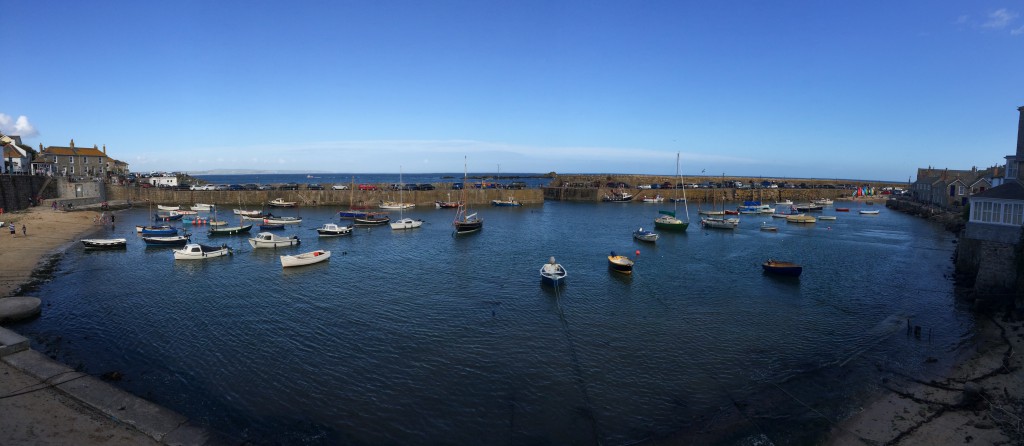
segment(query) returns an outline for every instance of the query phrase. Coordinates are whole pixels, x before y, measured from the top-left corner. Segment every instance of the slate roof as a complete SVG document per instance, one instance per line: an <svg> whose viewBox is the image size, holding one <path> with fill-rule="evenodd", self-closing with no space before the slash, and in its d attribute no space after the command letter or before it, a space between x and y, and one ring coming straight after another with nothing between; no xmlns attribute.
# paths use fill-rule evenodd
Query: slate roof
<svg viewBox="0 0 1024 446"><path fill-rule="evenodd" d="M81 156L104 157L108 156L98 149L94 148L82 148L74 147L76 148L55 146L50 146L43 149L43 154L48 155L71 156Z"/></svg>
<svg viewBox="0 0 1024 446"><path fill-rule="evenodd" d="M974 197L981 198L1003 199L1010 200L1020 200L1024 201L1024 186L1018 180L1008 180L1001 185L988 189L985 191L974 195Z"/></svg>

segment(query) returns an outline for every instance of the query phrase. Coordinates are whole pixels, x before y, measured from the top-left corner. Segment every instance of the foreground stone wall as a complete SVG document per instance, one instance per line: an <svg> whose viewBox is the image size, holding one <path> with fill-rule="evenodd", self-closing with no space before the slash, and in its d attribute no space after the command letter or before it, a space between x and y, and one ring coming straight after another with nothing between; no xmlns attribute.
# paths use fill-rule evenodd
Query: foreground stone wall
<svg viewBox="0 0 1024 446"><path fill-rule="evenodd" d="M27 175L0 175L0 208L7 212L25 209L31 204L31 197L43 196L41 189L45 183L46 177Z"/></svg>

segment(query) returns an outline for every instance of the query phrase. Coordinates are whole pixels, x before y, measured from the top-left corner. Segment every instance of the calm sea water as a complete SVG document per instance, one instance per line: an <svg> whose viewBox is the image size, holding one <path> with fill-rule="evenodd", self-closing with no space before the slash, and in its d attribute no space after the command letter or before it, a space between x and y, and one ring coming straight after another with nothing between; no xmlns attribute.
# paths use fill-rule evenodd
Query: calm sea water
<svg viewBox="0 0 1024 446"><path fill-rule="evenodd" d="M452 210L417 209L406 214L427 222L420 230L357 229L351 237L317 239L314 227L337 220L334 208L302 208L290 212L304 218L303 224L283 232L303 239L299 248L253 250L243 236L208 238L200 228L194 239L234 247L235 256L204 261L174 261L169 249L146 248L133 229L150 215L144 208L120 213L117 227L100 235L129 237L127 252L87 252L77 245L67 253L53 279L34 292L46 301L42 317L13 327L34 340L35 347L90 373L123 372L120 387L175 410L230 437L259 443L346 444L630 444L643 441L802 444L818 442L834 422L850 415L889 370L927 378L945 371L974 322L969 313L955 304L950 279L953 237L933 224L884 209L876 216L832 212L839 220L804 227L777 221L778 234L758 231L763 218L746 217L736 232L705 231L695 224L684 234L663 233L656 245L633 242L631 232L639 226L652 227L660 204L547 203L537 207L478 209L487 222L482 233L452 237ZM331 249L329 263L282 271L278 254ZM558 291L540 284L537 271L551 255L569 270L568 284ZM806 267L799 280L763 275L759 263L769 258L798 261ZM639 256L631 279L608 272L606 256L612 250ZM923 327L922 339L905 336L906 318Z"/></svg>

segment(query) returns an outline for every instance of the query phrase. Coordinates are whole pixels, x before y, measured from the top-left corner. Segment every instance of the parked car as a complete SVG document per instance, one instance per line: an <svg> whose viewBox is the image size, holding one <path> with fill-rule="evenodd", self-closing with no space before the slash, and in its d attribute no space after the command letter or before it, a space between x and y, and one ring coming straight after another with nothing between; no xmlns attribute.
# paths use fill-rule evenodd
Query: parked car
<svg viewBox="0 0 1024 446"><path fill-rule="evenodd" d="M456 183L452 183L452 189L456 190L460 190L463 189L464 185L462 182L454 182Z"/></svg>
<svg viewBox="0 0 1024 446"><path fill-rule="evenodd" d="M377 186L376 185L368 184L360 184L358 187L359 190L378 190Z"/></svg>
<svg viewBox="0 0 1024 446"><path fill-rule="evenodd" d="M251 183L247 184L246 184L243 186L245 190L259 190L259 185Z"/></svg>
<svg viewBox="0 0 1024 446"><path fill-rule="evenodd" d="M214 186L213 190L220 191L225 191L230 190L230 186L226 184L221 184Z"/></svg>
<svg viewBox="0 0 1024 446"><path fill-rule="evenodd" d="M349 188L349 186L344 184L335 184L331 186L332 191L333 190L348 190Z"/></svg>
<svg viewBox="0 0 1024 446"><path fill-rule="evenodd" d="M275 187L272 185L258 185L257 188L257 190L262 190L260 191L269 190L275 190Z"/></svg>
<svg viewBox="0 0 1024 446"><path fill-rule="evenodd" d="M283 185L278 189L283 190L298 190L298 184L296 183L288 183Z"/></svg>
<svg viewBox="0 0 1024 446"><path fill-rule="evenodd" d="M435 187L431 184L427 183L423 183L418 185L419 190L435 190Z"/></svg>
<svg viewBox="0 0 1024 446"><path fill-rule="evenodd" d="M324 190L323 186L317 183L311 183L307 185L307 190Z"/></svg>
<svg viewBox="0 0 1024 446"><path fill-rule="evenodd" d="M233 184L228 186L228 190L235 191L241 191L246 189L241 185L235 184Z"/></svg>
<svg viewBox="0 0 1024 446"><path fill-rule="evenodd" d="M527 186L525 182L519 181L515 181L513 182L512 182L508 185L508 189L525 189Z"/></svg>

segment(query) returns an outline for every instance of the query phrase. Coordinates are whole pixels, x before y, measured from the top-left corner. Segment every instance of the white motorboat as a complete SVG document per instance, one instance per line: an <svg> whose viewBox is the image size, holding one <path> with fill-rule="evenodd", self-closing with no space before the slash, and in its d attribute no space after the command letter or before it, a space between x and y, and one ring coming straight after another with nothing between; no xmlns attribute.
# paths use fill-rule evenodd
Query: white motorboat
<svg viewBox="0 0 1024 446"><path fill-rule="evenodd" d="M200 260L208 258L231 255L233 250L225 245L218 246L220 247L192 243L179 250L174 250L174 260Z"/></svg>
<svg viewBox="0 0 1024 446"><path fill-rule="evenodd" d="M407 209L415 207L415 204L411 203L399 202L385 201L379 202L378 208L382 209L393 210L400 210Z"/></svg>
<svg viewBox="0 0 1024 446"><path fill-rule="evenodd" d="M157 205L157 209L159 210L168 211L175 211L180 210L180 206L175 206Z"/></svg>
<svg viewBox="0 0 1024 446"><path fill-rule="evenodd" d="M324 250L319 250L300 254L291 256L285 255L279 257L283 268L308 265L325 261L330 258L331 252Z"/></svg>
<svg viewBox="0 0 1024 446"><path fill-rule="evenodd" d="M792 201L787 199L788 200L779 201L775 202L775 205L778 206L792 206L793 204L793 202Z"/></svg>
<svg viewBox="0 0 1024 446"><path fill-rule="evenodd" d="M633 232L633 238L640 241L651 242L655 242L659 238L659 234L649 230L645 230L641 227L636 231Z"/></svg>
<svg viewBox="0 0 1024 446"><path fill-rule="evenodd" d="M646 197L642 198L642 202L647 203L659 203L664 201L664 197L659 194L653 197Z"/></svg>
<svg viewBox="0 0 1024 446"><path fill-rule="evenodd" d="M210 204L197 203L189 208L193 211L204 211L208 212L212 210L214 207L214 205Z"/></svg>
<svg viewBox="0 0 1024 446"><path fill-rule="evenodd" d="M233 209L233 213L236 215L252 217L257 217L262 216L262 211L258 210Z"/></svg>
<svg viewBox="0 0 1024 446"><path fill-rule="evenodd" d="M861 210L860 209L859 214L866 215L878 215L880 211L876 210Z"/></svg>
<svg viewBox="0 0 1024 446"><path fill-rule="evenodd" d="M423 224L423 220L408 218L402 218L390 223L390 227L395 230L419 228Z"/></svg>
<svg viewBox="0 0 1024 446"><path fill-rule="evenodd" d="M249 239L250 245L254 248L273 248L289 246L296 246L301 243L300 239L296 235L288 236L281 236L267 232L260 232L254 237Z"/></svg>
<svg viewBox="0 0 1024 446"><path fill-rule="evenodd" d="M297 203L295 202L290 202L286 201L282 198L277 198L267 203L271 206L278 207L295 207Z"/></svg>
<svg viewBox="0 0 1024 446"><path fill-rule="evenodd" d="M351 234L353 230L353 226L342 226L332 223L327 223L321 227L316 229L319 235L322 237L338 236Z"/></svg>

